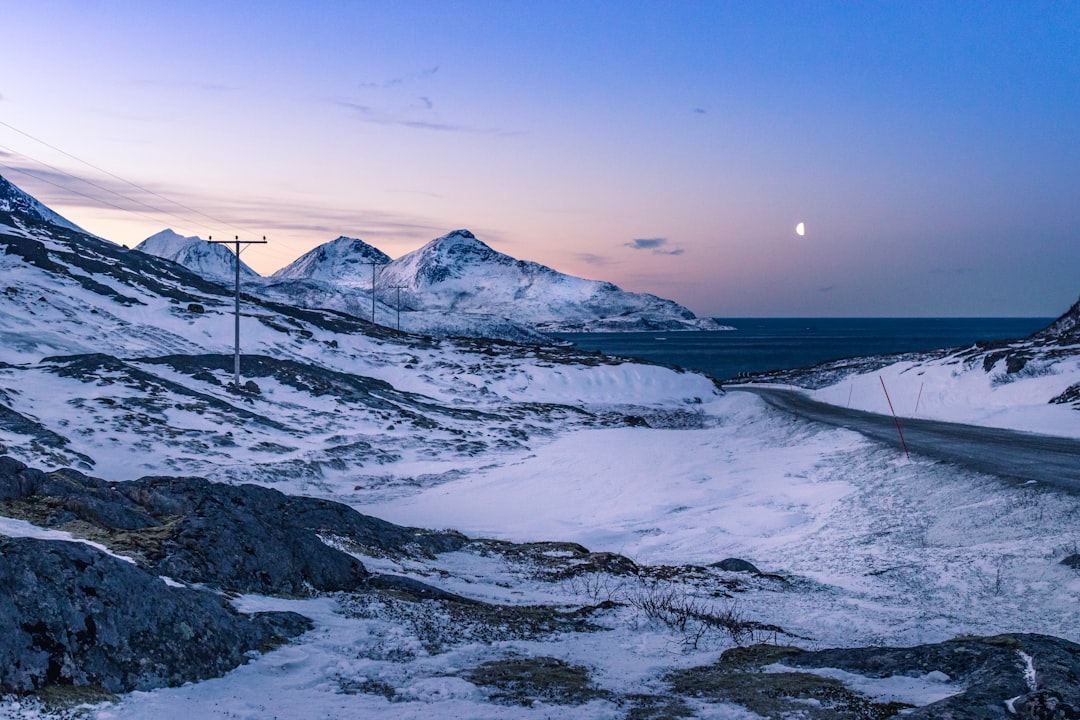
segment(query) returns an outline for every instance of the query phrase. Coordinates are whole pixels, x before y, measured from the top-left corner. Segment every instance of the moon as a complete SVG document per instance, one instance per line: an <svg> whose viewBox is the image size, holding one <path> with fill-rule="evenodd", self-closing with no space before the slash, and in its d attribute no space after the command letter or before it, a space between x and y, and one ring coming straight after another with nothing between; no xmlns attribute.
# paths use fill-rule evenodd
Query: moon
<svg viewBox="0 0 1080 720"><path fill-rule="evenodd" d="M805 236L805 222L800 222L796 225L795 230L796 234L800 236Z"/></svg>

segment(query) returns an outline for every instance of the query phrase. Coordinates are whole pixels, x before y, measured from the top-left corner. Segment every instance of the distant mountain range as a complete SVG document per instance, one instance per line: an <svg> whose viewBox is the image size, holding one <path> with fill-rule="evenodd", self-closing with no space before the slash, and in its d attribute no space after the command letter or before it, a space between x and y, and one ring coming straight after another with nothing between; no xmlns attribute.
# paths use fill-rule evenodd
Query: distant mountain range
<svg viewBox="0 0 1080 720"><path fill-rule="evenodd" d="M374 263L375 321L383 324L440 336L461 334L533 342L547 340L541 333L636 331L713 330L727 329L710 319L699 319L688 309L672 301L649 294L627 292L610 283L573 277L534 262L519 260L493 250L467 230L457 230L395 260L361 239L340 237L314 249L265 279L242 265L242 279L248 283L248 291L306 307L334 309L370 319L372 315L372 276ZM235 271L231 254L224 248L166 230L146 240L135 249L177 262L208 279L231 279Z"/></svg>

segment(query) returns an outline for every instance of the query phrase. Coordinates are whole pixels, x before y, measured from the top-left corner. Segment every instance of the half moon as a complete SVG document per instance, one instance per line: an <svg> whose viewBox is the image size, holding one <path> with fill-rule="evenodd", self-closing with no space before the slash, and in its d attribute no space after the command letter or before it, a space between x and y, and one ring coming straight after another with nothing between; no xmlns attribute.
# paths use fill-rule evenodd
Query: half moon
<svg viewBox="0 0 1080 720"><path fill-rule="evenodd" d="M796 225L795 230L796 234L800 236L805 236L805 222L800 222Z"/></svg>

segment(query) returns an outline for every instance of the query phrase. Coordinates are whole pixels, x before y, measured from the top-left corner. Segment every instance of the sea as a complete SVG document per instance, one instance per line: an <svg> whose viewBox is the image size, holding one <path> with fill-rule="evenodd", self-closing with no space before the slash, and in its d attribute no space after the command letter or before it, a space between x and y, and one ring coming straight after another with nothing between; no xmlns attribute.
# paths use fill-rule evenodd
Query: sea
<svg viewBox="0 0 1080 720"><path fill-rule="evenodd" d="M736 328L729 331L697 331L559 334L560 338L581 349L663 363L704 372L721 381L734 379L744 374L811 366L826 361L859 356L966 347L978 341L1012 340L1025 337L1048 326L1053 318L718 318L719 323Z"/></svg>

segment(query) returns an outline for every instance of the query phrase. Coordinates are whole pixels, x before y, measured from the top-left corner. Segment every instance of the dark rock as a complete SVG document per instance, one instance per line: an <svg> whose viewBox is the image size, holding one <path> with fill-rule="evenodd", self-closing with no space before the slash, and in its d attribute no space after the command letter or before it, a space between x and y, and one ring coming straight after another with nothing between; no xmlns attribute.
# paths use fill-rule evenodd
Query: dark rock
<svg viewBox="0 0 1080 720"><path fill-rule="evenodd" d="M942 643L908 648L876 648L834 649L805 653L783 659L782 663L795 667L836 668L872 677L920 675L936 670L949 675L952 681L967 687L964 692L915 710L904 716L911 718L950 718L954 720L981 720L1006 717L1004 699L1026 697L1031 690L1024 674L1028 656L1035 671L1035 684L1041 693L1049 693L1045 699L1032 698L1029 704L1034 714L1020 714L1016 717L1032 718L1051 717L1071 718L1068 714L1039 715L1037 709L1047 704L1052 694L1056 708L1080 707L1080 645L1063 639L1038 634L1011 634L991 637L962 637Z"/></svg>
<svg viewBox="0 0 1080 720"><path fill-rule="evenodd" d="M249 618L234 612L219 596L203 591L172 587L138 567L81 543L17 538L0 538L0 692L28 692L54 685L93 685L111 692L152 689L218 676L244 662L248 651L266 649L311 628L311 621L293 613L268 613Z"/></svg>
<svg viewBox="0 0 1080 720"><path fill-rule="evenodd" d="M201 314L205 313L205 309L203 305L199 303L189 303L187 307L187 311L194 314Z"/></svg>
<svg viewBox="0 0 1080 720"><path fill-rule="evenodd" d="M47 526L75 520L68 529L131 557L152 573L228 591L286 595L307 595L314 591L343 591L364 589L370 574L349 551L381 555L433 554L462 548L468 539L456 533L436 533L402 527L358 513L347 506L319 499L287 496L277 490L251 485L230 486L198 478L149 477L130 482L111 483L67 469L45 474L10 458L0 458L0 502L6 514Z"/></svg>
<svg viewBox="0 0 1080 720"><path fill-rule="evenodd" d="M1080 570L1080 554L1074 553L1064 558L1060 563L1061 564L1076 570Z"/></svg>
<svg viewBox="0 0 1080 720"><path fill-rule="evenodd" d="M1026 720L1080 720L1080 707L1066 703L1058 692L1039 690L1012 701L1011 705L1014 717Z"/></svg>
<svg viewBox="0 0 1080 720"><path fill-rule="evenodd" d="M710 567L716 568L728 572L732 572L749 573L758 575L762 574L758 568L748 561L736 558L727 558L716 563L711 564Z"/></svg>

